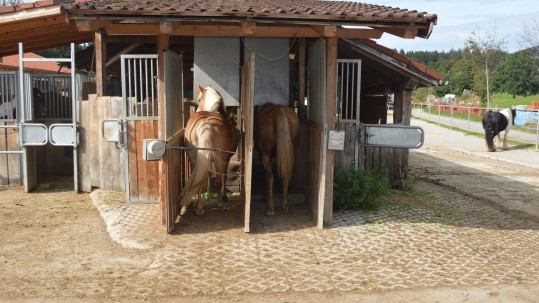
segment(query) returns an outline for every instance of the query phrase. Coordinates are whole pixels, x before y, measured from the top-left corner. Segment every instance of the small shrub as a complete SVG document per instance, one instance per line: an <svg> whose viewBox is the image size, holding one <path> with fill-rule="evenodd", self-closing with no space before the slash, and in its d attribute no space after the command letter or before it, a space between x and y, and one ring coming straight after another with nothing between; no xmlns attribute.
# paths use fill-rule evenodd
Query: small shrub
<svg viewBox="0 0 539 303"><path fill-rule="evenodd" d="M387 176L370 171L359 171L352 169L345 169L341 167L336 167L334 178L334 208L338 210L359 209L379 209L378 197L390 193L390 184Z"/></svg>

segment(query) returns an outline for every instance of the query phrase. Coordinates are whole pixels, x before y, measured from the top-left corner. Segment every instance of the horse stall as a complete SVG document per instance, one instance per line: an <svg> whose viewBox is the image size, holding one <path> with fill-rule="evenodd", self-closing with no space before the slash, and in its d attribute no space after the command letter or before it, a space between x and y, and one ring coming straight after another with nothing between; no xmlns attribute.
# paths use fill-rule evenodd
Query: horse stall
<svg viewBox="0 0 539 303"><path fill-rule="evenodd" d="M296 155L294 179L289 191L296 195L314 219L313 224L320 228L331 225L333 208L333 169L336 161L355 163L358 169L384 164L387 168L399 166L401 170L394 174L397 184L403 184L406 178L407 148L395 149L394 156L374 163L370 161L387 146L374 145L366 134L371 128L364 126L387 122L386 97L391 93L396 96L393 123L409 126L411 91L420 86L436 85L440 75L434 75L423 66L378 45L371 40L380 38L384 32L405 38L428 37L437 19L437 15L385 8L389 12L373 17L369 12L369 5L357 6L352 3L313 2L314 7L307 9L296 2L282 1L246 8L244 1L233 1L224 6L219 2L195 3L164 2L143 4L135 10L118 3L98 5L79 2L61 4L57 18L66 24L66 32L58 33L64 39L95 43L87 52L86 70L95 71L95 84L83 86L96 89L79 103L80 116L73 115L73 127L77 129L80 142L72 144L76 190L89 191L96 187L124 191L129 203L159 203L162 223L169 233L182 226L178 219L180 209L178 202L190 172L184 149L185 126L200 87L211 86L220 92L241 136L240 144L229 169L233 174L229 189L239 191L243 208L244 231L251 232L251 221L259 220L257 207L263 207L264 179L258 153L254 151L254 135L254 117L260 105L269 102L294 108L300 123L300 144ZM343 25L361 25L349 29ZM351 5L346 10L341 4Z"/></svg>

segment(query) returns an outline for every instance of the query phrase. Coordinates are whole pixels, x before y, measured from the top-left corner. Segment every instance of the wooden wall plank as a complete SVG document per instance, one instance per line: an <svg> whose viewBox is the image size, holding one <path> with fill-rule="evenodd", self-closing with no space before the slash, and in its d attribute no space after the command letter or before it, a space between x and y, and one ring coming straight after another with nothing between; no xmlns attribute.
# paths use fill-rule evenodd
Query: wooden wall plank
<svg viewBox="0 0 539 303"><path fill-rule="evenodd" d="M20 174L20 154L0 154L0 186L21 185ZM13 128L0 128L0 151L14 151L18 150L18 132ZM17 125L13 122L14 123L1 123L1 125Z"/></svg>
<svg viewBox="0 0 539 303"><path fill-rule="evenodd" d="M92 187L90 174L93 169L92 168L90 159L91 151L90 149L91 145L91 141L88 135L91 133L90 122L92 118L92 104L87 99L80 102L79 131L80 142L77 148L79 161L78 167L79 175L79 189L83 192L91 192Z"/></svg>
<svg viewBox="0 0 539 303"><path fill-rule="evenodd" d="M137 130L136 121L128 121L128 147L127 145L129 155L128 159L129 171L129 194L130 200L139 200L139 191L137 157Z"/></svg>
<svg viewBox="0 0 539 303"><path fill-rule="evenodd" d="M136 181L138 185L138 199L146 201L147 200L155 201L159 200L159 161L146 161L142 159L142 149L141 149L144 139L156 139L158 135L158 121L140 120L142 121L135 121L136 132L135 141L135 153L129 155L135 157L137 176Z"/></svg>
<svg viewBox="0 0 539 303"><path fill-rule="evenodd" d="M99 151L100 183L99 187L102 189L122 191L125 191L125 156L121 148L118 148L116 142L105 142L100 133L99 135L100 148ZM100 124L98 129L101 129L101 125L104 119L117 118L121 117L122 106L121 105L121 98L117 97L100 97L98 100L99 122Z"/></svg>
<svg viewBox="0 0 539 303"><path fill-rule="evenodd" d="M89 158L91 170L89 174L90 174L90 181L91 187L99 187L100 183L101 176L100 169L100 154L99 156L100 145L105 143L103 139L100 139L101 128L100 124L101 119L99 117L99 104L97 95L94 94L89 96L89 100L91 105L89 116L88 127L89 132L88 136L89 140L87 149L89 154Z"/></svg>
<svg viewBox="0 0 539 303"><path fill-rule="evenodd" d="M101 30L96 31L94 37L94 45L96 61L96 91L98 95L102 97L105 96L105 92L107 91L107 78L106 80L107 72L106 64L107 60L107 35L103 29L99 29Z"/></svg>
<svg viewBox="0 0 539 303"><path fill-rule="evenodd" d="M309 204L312 215L317 221L318 214L321 186L325 186L320 183L322 171L322 147L324 132L323 126L311 121L309 123L307 157L308 161L307 168L306 200Z"/></svg>

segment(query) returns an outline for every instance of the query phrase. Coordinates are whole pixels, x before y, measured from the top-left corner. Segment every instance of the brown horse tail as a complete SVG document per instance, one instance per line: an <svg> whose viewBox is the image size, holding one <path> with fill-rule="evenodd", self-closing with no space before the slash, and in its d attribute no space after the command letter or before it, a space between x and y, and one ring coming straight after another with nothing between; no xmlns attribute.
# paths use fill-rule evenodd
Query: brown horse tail
<svg viewBox="0 0 539 303"><path fill-rule="evenodd" d="M196 147L201 149L196 151L196 161L190 177L180 200L180 206L188 206L188 204L193 195L200 193L206 184L207 178L207 174L211 171L212 159L212 152L201 148L212 148L212 144L211 140L213 131L212 125L208 122L204 122L197 128L196 133L198 144Z"/></svg>
<svg viewBox="0 0 539 303"><path fill-rule="evenodd" d="M294 161L294 151L292 142L291 137L290 128L286 113L283 109L279 109L279 114L276 115L276 128L277 150L277 164L278 172L281 178L283 189L287 188L293 173Z"/></svg>

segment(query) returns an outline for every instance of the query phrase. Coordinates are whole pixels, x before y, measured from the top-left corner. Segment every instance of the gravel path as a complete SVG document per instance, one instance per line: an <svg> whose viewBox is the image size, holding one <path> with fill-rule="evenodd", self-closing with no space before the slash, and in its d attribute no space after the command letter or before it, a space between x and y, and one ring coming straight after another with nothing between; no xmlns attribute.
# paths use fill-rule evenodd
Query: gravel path
<svg viewBox="0 0 539 303"><path fill-rule="evenodd" d="M193 302L363 302L367 301L394 302L462 302L535 302L539 295L539 200L539 164L538 153L513 147L506 151L486 153L482 139L447 130L415 119L412 124L421 126L426 132L424 147L410 152L410 173L414 178L412 191L386 196L381 210L373 212L352 211L335 213L333 227L318 231L300 195L291 200L292 213L269 218L263 215L264 203L253 201L253 233L243 234L241 204L237 198L232 198L226 213L209 208L203 218L190 213L180 220L179 233L169 236L159 224L159 205L125 205L122 193L97 190L90 194L76 194L66 189L72 185L71 180L56 179L49 189L26 195L19 187L0 191L0 302L64 302L72 301L95 302Z"/></svg>

